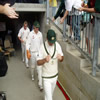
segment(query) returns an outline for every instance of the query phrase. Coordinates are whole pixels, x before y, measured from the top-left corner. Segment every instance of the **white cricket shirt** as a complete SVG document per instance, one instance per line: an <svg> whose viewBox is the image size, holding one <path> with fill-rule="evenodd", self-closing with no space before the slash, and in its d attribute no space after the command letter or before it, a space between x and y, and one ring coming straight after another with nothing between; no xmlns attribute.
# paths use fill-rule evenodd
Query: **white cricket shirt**
<svg viewBox="0 0 100 100"><path fill-rule="evenodd" d="M61 54L59 55L63 56L63 54L60 44L58 42L54 42L56 43L56 51L54 56L49 62L44 64L42 68L43 69L42 72L42 76L45 77L51 77L57 74L58 72L58 63L57 54ZM48 55L46 51L45 50L44 45L43 43L39 51L39 57L38 55L37 60L39 60L43 59ZM53 55L54 51L54 45L52 46L49 45L47 40L45 43L47 50L51 56Z"/></svg>
<svg viewBox="0 0 100 100"><path fill-rule="evenodd" d="M26 41L30 32L30 29L27 27L25 30L24 27L23 27L19 30L18 37L20 37L24 42L25 44L26 42Z"/></svg>
<svg viewBox="0 0 100 100"><path fill-rule="evenodd" d="M26 44L26 49L31 51L32 52L38 52L40 48L40 46L43 42L43 39L42 34L39 30L37 34L33 31L35 30L31 31L28 37Z"/></svg>

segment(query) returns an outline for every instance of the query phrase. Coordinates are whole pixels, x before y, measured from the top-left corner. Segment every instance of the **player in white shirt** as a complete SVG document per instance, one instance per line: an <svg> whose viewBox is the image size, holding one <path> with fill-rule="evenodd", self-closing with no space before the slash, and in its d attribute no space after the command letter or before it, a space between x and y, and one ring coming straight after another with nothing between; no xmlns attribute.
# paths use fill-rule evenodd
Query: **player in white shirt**
<svg viewBox="0 0 100 100"><path fill-rule="evenodd" d="M26 43L28 36L30 32L30 29L28 27L28 22L26 21L24 21L23 27L19 30L18 37L21 42L22 52L22 58L24 63L25 61L26 67L29 67L28 62L26 50Z"/></svg>
<svg viewBox="0 0 100 100"><path fill-rule="evenodd" d="M42 65L43 70L42 71L42 75L44 86L45 100L53 100L53 94L56 84L58 76L58 61L62 62L64 57L63 58L63 53L60 45L57 41L56 43L56 35L54 31L55 30L50 30L52 29L48 30L47 35L47 41L44 41L46 42L42 45L41 46L40 50L39 51L39 55L37 59L37 64L39 65L41 65L37 67L39 67Z"/></svg>
<svg viewBox="0 0 100 100"><path fill-rule="evenodd" d="M42 84L42 67L37 67L37 63L36 62L37 57L39 54L40 45L43 44L43 39L42 34L39 30L39 28L40 26L38 21L35 21L33 25L34 28L30 33L28 37L27 43L26 44L27 52L27 56L30 61L31 72L32 80L34 80L34 71L36 66L37 68L38 76L39 83L38 84L41 91L43 89Z"/></svg>

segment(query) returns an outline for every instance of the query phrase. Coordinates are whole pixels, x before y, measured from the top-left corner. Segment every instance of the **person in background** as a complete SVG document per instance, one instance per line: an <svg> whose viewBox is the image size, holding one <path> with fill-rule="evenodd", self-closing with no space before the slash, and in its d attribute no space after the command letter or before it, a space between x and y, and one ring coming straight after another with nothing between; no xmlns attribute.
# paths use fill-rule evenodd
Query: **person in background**
<svg viewBox="0 0 100 100"><path fill-rule="evenodd" d="M100 12L100 1L98 0L88 0L88 4L87 5L83 4L83 6L79 8L80 11L93 12Z"/></svg>
<svg viewBox="0 0 100 100"><path fill-rule="evenodd" d="M76 0L78 1L74 0L65 0L65 8L66 10L63 17L61 18L60 23L62 24L63 23L65 18L66 18L68 14L72 9L72 7L73 7L78 10L79 7L80 9L82 2L81 0Z"/></svg>
<svg viewBox="0 0 100 100"><path fill-rule="evenodd" d="M61 0L60 6L59 7L56 13L53 17L52 21L55 22L55 21L58 17L62 18L63 17L66 10L65 8L65 4L64 0ZM68 24L70 28L69 29L69 38L74 38L72 31L72 16L68 15L67 18L67 24Z"/></svg>
<svg viewBox="0 0 100 100"><path fill-rule="evenodd" d="M22 56L23 62L25 62L27 69L29 67L28 62L26 50L26 42L28 38L30 31L30 29L28 27L28 22L26 21L24 21L23 27L19 30L18 37L21 43L22 51Z"/></svg>
<svg viewBox="0 0 100 100"><path fill-rule="evenodd" d="M42 75L44 86L45 100L53 100L53 95L56 85L56 84L58 77L58 61L62 62L64 58L62 50L60 45L57 41L56 43L56 35L54 30L50 29L49 29L47 33L47 39L44 44L42 44L39 50L39 56L37 58L37 64L40 66L38 66L39 68L42 64L42 70L43 68L42 73Z"/></svg>
<svg viewBox="0 0 100 100"><path fill-rule="evenodd" d="M57 0L49 0L50 5L52 8L52 15L53 17L56 13L57 5Z"/></svg>
<svg viewBox="0 0 100 100"><path fill-rule="evenodd" d="M66 10L63 17L61 18L60 23L62 24L67 16L68 16L69 12L72 12L70 11L74 10L74 15L72 17L72 28L73 30L75 43L78 44L79 43L81 39L80 34L81 33L80 30L81 14L82 13L77 10L81 7L82 1L80 0L65 0L65 8Z"/></svg>
<svg viewBox="0 0 100 100"><path fill-rule="evenodd" d="M52 15L53 17L56 13L57 7L57 0L49 0L49 3L52 8ZM57 24L57 20L56 19L55 24Z"/></svg>
<svg viewBox="0 0 100 100"><path fill-rule="evenodd" d="M83 4L81 8L79 8L79 11L92 12L90 13L96 12L100 12L100 4L99 0L89 0L87 4L83 3ZM91 54L91 40L93 36L93 31L94 21L94 17L91 18L90 16L90 20L89 25L88 23L85 29L85 33L86 31L87 30L86 40L87 48L89 48L89 54ZM87 28L87 29L86 29L86 28Z"/></svg>
<svg viewBox="0 0 100 100"><path fill-rule="evenodd" d="M59 7L55 15L53 15L53 19L51 20L55 21L60 15L60 18L62 18L64 14L65 10L65 5L64 0L61 0L60 6Z"/></svg>

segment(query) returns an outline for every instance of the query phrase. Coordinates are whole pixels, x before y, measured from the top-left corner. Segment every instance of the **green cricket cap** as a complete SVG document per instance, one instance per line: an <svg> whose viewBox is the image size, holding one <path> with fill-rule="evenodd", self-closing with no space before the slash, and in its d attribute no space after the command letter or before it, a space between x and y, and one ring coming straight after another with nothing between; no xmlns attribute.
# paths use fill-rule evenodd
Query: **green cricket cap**
<svg viewBox="0 0 100 100"><path fill-rule="evenodd" d="M39 28L40 26L40 25L38 21L36 21L32 24L36 27Z"/></svg>
<svg viewBox="0 0 100 100"><path fill-rule="evenodd" d="M55 43L56 41L56 34L54 30L50 29L49 29L47 33L47 38L50 43Z"/></svg>

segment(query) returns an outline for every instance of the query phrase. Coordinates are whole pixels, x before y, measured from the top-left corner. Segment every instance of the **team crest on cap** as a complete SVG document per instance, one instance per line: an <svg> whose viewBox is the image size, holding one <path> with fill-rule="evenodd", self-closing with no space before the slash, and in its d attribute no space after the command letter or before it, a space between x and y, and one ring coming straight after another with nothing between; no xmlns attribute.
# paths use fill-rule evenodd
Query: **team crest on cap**
<svg viewBox="0 0 100 100"><path fill-rule="evenodd" d="M55 38L56 37L52 37L51 40L54 40Z"/></svg>

